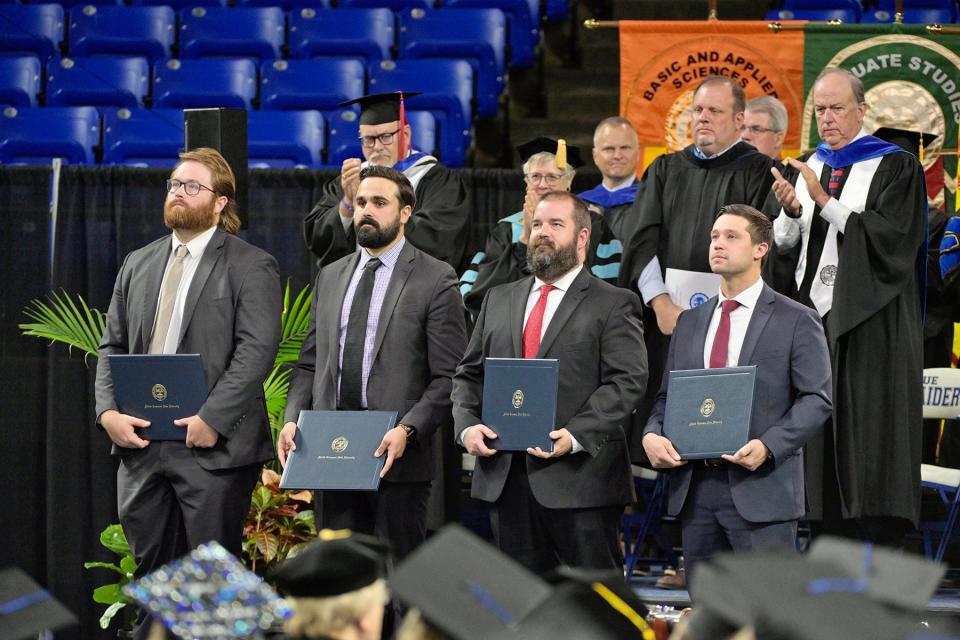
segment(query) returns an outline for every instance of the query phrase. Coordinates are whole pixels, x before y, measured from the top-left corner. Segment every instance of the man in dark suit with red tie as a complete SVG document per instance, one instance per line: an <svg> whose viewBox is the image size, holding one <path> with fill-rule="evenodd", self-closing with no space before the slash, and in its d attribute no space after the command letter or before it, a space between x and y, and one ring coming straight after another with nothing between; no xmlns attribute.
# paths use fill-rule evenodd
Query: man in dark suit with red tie
<svg viewBox="0 0 960 640"><path fill-rule="evenodd" d="M681 314L670 344L666 371L756 365L756 388L749 440L735 453L718 459L683 461L668 438L661 435L669 380L665 375L641 443L655 469L669 470L668 515L680 517L687 583L691 583L696 564L721 551L795 545L798 519L805 513L805 499L802 448L830 416L830 362L822 326L814 311L772 291L759 276L772 240L772 224L768 218L748 205L730 205L722 207L711 232L710 263L712 271L722 276L719 296Z"/></svg>
<svg viewBox="0 0 960 640"><path fill-rule="evenodd" d="M583 201L568 192L552 192L542 197L533 215L527 259L533 276L493 288L485 299L465 355L454 378L453 393L455 429L459 443L478 458L472 481L472 497L491 503L491 521L499 548L532 570L543 574L560 564L597 569L622 569L618 527L622 509L634 496L623 422L631 415L645 387L647 372L638 297L631 292L605 283L583 268L590 235L590 215ZM559 359L559 385L552 453L536 448L521 452L499 452L488 448L484 439L497 437L482 421L481 410L484 381L484 359L488 357Z"/></svg>

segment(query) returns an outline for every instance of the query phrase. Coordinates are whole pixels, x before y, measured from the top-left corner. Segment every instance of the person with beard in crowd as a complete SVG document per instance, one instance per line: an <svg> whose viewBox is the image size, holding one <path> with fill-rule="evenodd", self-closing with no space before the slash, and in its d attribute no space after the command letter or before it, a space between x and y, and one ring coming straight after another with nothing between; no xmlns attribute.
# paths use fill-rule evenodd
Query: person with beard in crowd
<svg viewBox="0 0 960 640"><path fill-rule="evenodd" d="M390 543L393 561L399 562L426 539L427 502L434 473L432 450L435 431L452 425L450 394L453 374L466 346L464 313L453 268L413 246L406 238L405 227L416 205L413 187L404 175L391 167L372 165L361 170L356 193L354 223L360 250L321 269L316 281L309 330L291 379L283 428L278 439L279 459L284 466L291 451L295 450L296 422L301 410L374 410L398 412L398 423L385 434L373 455L386 458L377 492L327 491L315 494L315 512L318 528L346 529L378 537Z"/></svg>
<svg viewBox="0 0 960 640"><path fill-rule="evenodd" d="M226 160L214 149L200 148L182 154L168 181L163 222L173 233L127 255L117 277L100 348L95 389L97 425L109 435L118 463L118 507L120 520L138 566L135 576L144 576L212 539L237 556L241 553L242 530L262 464L275 457L262 384L272 367L279 346L282 302L276 259L235 236L241 224L236 212L235 178ZM185 441L149 441L149 422L117 411L108 355L147 354L200 353L209 393L198 413L175 421L184 431ZM146 637L150 624L140 624L137 637Z"/></svg>
<svg viewBox="0 0 960 640"><path fill-rule="evenodd" d="M635 230L634 217L628 213L636 197L639 184L636 174L639 158L639 146L637 134L629 120L619 115L603 119L597 126L594 133L592 154L594 162L602 175L602 182L593 189L578 194L580 198L587 202L591 210L601 214L619 241L628 243Z"/></svg>
<svg viewBox="0 0 960 640"><path fill-rule="evenodd" d="M305 217L303 228L306 243L322 268L357 250L354 204L361 170L371 165L391 167L404 174L414 188L416 204L404 226L406 240L425 253L449 264L459 273L465 260L469 233L470 212L465 186L457 173L441 165L435 157L412 148L411 128L406 119L403 99L418 96L417 92L394 92L369 95L337 105L345 108L358 103L360 107L359 128L361 149L364 159L350 158L343 161L340 174L325 185L321 199Z"/></svg>
<svg viewBox="0 0 960 640"><path fill-rule="evenodd" d="M485 299L465 355L458 368L453 385L454 420L458 440L477 460L470 493L474 498L491 503L491 523L498 548L533 571L543 574L561 564L583 568L623 570L618 528L623 507L634 499L631 469L623 426L644 390L647 376L639 300L633 292L603 282L584 267L590 239L590 215L584 202L566 191L554 191L543 196L536 207L530 227L528 262L532 275L492 289ZM550 453L535 447L524 452L494 451L486 443L497 434L481 421L485 357L502 358L554 358L559 360L559 387L554 430L548 435L555 442Z"/></svg>

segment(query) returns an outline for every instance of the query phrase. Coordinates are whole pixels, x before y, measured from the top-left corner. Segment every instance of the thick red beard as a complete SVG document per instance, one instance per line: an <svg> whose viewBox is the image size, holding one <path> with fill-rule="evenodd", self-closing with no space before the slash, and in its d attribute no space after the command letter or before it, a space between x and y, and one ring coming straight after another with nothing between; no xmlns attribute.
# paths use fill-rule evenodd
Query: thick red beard
<svg viewBox="0 0 960 640"><path fill-rule="evenodd" d="M215 202L196 206L192 206L185 201L176 199L165 203L164 210L164 222L167 228L173 230L202 231L213 227L217 222L217 217L214 210Z"/></svg>

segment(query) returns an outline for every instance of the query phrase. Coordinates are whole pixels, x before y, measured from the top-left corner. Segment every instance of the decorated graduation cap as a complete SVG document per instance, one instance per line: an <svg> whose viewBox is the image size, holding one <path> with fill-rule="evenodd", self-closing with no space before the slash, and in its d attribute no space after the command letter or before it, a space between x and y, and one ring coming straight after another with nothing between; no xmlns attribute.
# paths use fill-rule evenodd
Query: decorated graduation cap
<svg viewBox="0 0 960 640"><path fill-rule="evenodd" d="M390 591L408 605L418 608L426 621L454 640L488 640L515 625L550 596L551 589L548 583L464 528L452 523L443 528L404 561L389 580Z"/></svg>
<svg viewBox="0 0 960 640"><path fill-rule="evenodd" d="M76 625L78 620L71 612L19 568L14 566L0 570L0 637L11 640L18 640L37 637L41 632L61 629Z"/></svg>
<svg viewBox="0 0 960 640"><path fill-rule="evenodd" d="M366 587L385 576L385 564L389 551L389 546L375 537L344 530L323 529L319 532L317 541L311 543L294 556L290 557L270 572L268 577L283 593L295 597L323 598L349 593Z"/></svg>
<svg viewBox="0 0 960 640"><path fill-rule="evenodd" d="M770 637L786 640L809 640L838 637L848 640L889 640L909 638L920 633L919 618L943 574L943 569L919 558L854 542L824 537L816 541L807 555L772 552L725 554L699 566L693 577L692 587L697 596L697 604L689 620L688 636L694 639L724 637L733 630L749 627L761 638Z"/></svg>
<svg viewBox="0 0 960 640"><path fill-rule="evenodd" d="M340 108L359 104L360 110L359 125L379 125L396 121L400 122L399 141L399 158L405 158L408 147L408 142L405 138L405 127L408 123L406 117L404 99L421 95L420 92L409 92L397 91L385 93L371 94L337 104Z"/></svg>
<svg viewBox="0 0 960 640"><path fill-rule="evenodd" d="M926 132L889 127L880 127L875 131L873 135L881 139L896 145L913 154L918 157L922 163L924 159L924 150L930 146L939 136L936 134Z"/></svg>
<svg viewBox="0 0 960 640"><path fill-rule="evenodd" d="M564 139L555 140L547 137L538 137L516 146L522 161L525 162L536 153L545 152L554 154L556 158L555 162L559 169L564 169L569 164L572 168L577 168L583 165L580 149L572 145L568 145Z"/></svg>
<svg viewBox="0 0 960 640"><path fill-rule="evenodd" d="M124 592L138 602L178 637L195 639L243 638L265 631L291 615L291 610L273 589L218 543L210 542L199 547L186 556L163 567L124 587Z"/></svg>

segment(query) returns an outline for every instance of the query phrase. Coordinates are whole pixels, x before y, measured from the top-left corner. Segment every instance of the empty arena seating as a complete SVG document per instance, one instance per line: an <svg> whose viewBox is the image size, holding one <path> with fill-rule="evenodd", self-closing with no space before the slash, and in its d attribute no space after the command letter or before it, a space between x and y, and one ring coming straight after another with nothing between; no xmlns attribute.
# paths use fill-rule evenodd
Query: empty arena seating
<svg viewBox="0 0 960 640"><path fill-rule="evenodd" d="M169 6L135 7L83 5L74 7L70 12L70 24L68 34L68 47L70 55L74 57L106 54L145 57L152 63L158 59L171 56L171 50L176 38L176 15Z"/></svg>
<svg viewBox="0 0 960 640"><path fill-rule="evenodd" d="M324 120L320 112L313 110L306 111L253 111L248 113L248 153L250 166L261 168L285 168L300 167L315 168L323 165L324 133Z"/></svg>
<svg viewBox="0 0 960 640"><path fill-rule="evenodd" d="M91 164L95 162L95 147L99 144L100 126L100 116L95 107L34 107L19 109L7 106L0 115L0 164L27 164L48 163L54 158L60 158L67 164Z"/></svg>
<svg viewBox="0 0 960 640"><path fill-rule="evenodd" d="M112 164L149 167L171 167L177 162L177 153L184 148L184 118L182 109L125 109L101 109L103 116L103 164Z"/></svg>
<svg viewBox="0 0 960 640"><path fill-rule="evenodd" d="M41 84L42 66L39 59L34 56L24 56L12 55L10 56L0 56L0 105L10 105L18 107L36 106Z"/></svg>
<svg viewBox="0 0 960 640"><path fill-rule="evenodd" d="M56 106L110 105L119 107L136 108L142 106L144 98L149 92L149 66L145 58L96 57L92 58L63 58L57 61L51 61L47 66L46 104Z"/></svg>
<svg viewBox="0 0 960 640"><path fill-rule="evenodd" d="M859 0L786 0L781 8L770 11L767 15L767 19L774 20L804 20L819 21L840 20L846 23L855 23L859 21L862 10Z"/></svg>
<svg viewBox="0 0 960 640"><path fill-rule="evenodd" d="M369 65L390 58L395 36L395 15L388 9L379 8L369 9L339 9L319 10L305 8L293 13L290 17L288 44L291 58L309 58L322 56L355 57Z"/></svg>
<svg viewBox="0 0 960 640"><path fill-rule="evenodd" d="M64 38L64 11L60 4L36 4L30 5L8 4L0 6L0 51L10 51L32 53L45 60L56 55Z"/></svg>
<svg viewBox="0 0 960 640"><path fill-rule="evenodd" d="M365 69L361 63L352 59L292 59L266 62L261 66L260 104L262 109L315 109L323 111L338 109L336 104L365 95Z"/></svg>
<svg viewBox="0 0 960 640"><path fill-rule="evenodd" d="M221 107L250 108L257 89L256 70L253 62L247 59L170 59L159 61L154 68L153 105L159 107L195 108L210 107Z"/></svg>
<svg viewBox="0 0 960 640"><path fill-rule="evenodd" d="M280 7L231 8L214 7L195 7L182 10L180 18L180 58L212 57L253 57L261 60L281 58L285 39L285 17Z"/></svg>

